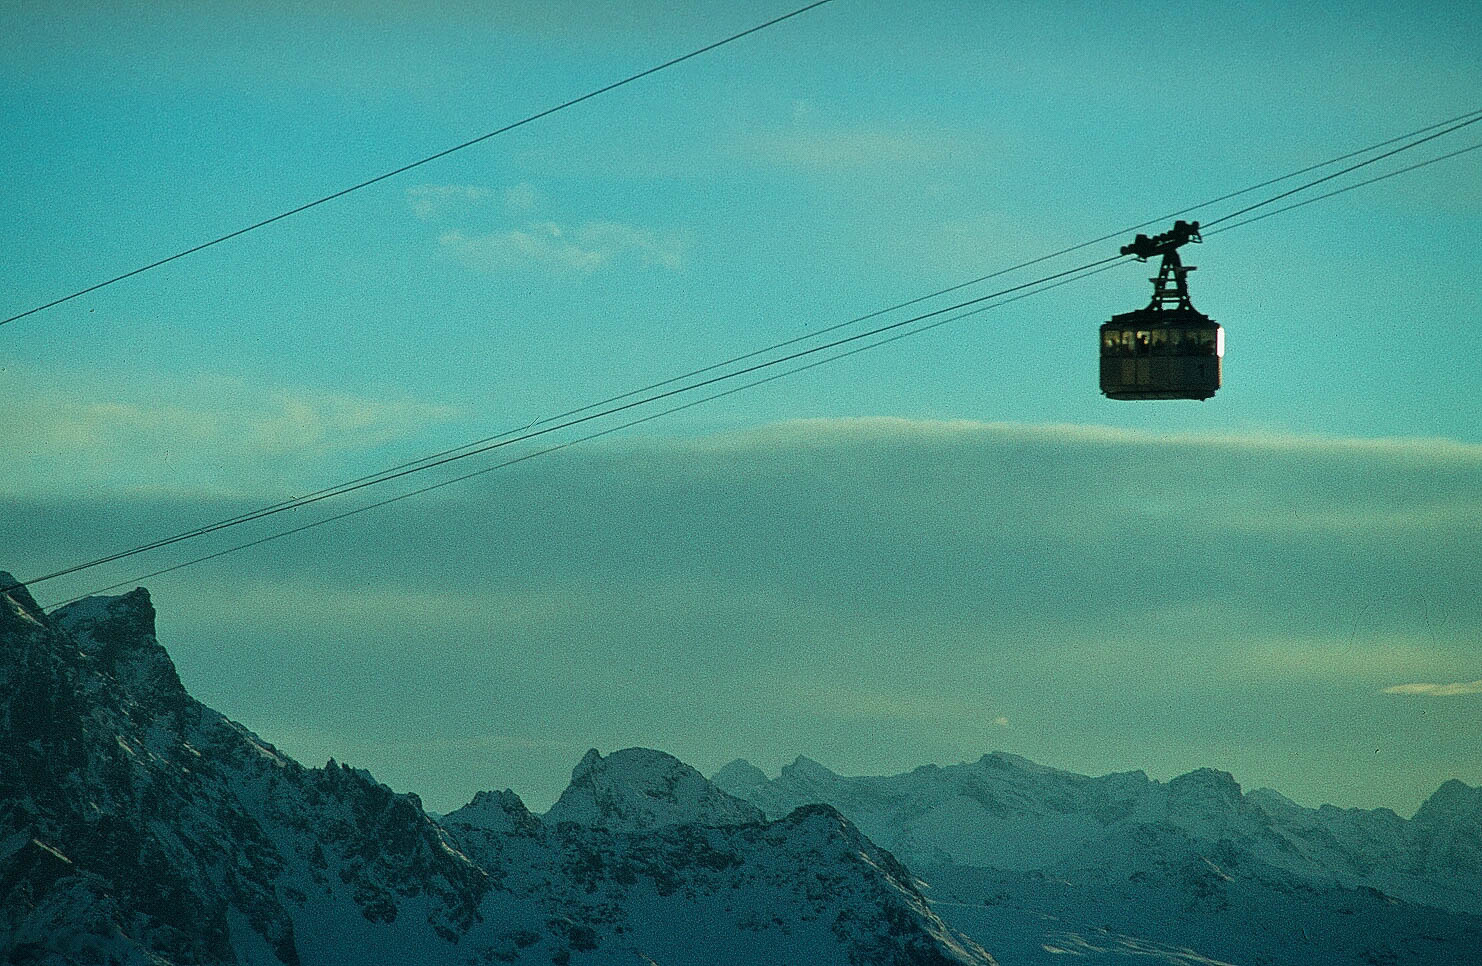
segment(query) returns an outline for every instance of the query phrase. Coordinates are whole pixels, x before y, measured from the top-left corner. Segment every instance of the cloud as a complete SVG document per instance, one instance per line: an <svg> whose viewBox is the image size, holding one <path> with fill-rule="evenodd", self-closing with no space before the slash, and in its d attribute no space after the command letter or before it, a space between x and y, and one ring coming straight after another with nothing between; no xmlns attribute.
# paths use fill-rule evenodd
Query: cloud
<svg viewBox="0 0 1482 966"><path fill-rule="evenodd" d="M1220 431L1170 432L1086 423L1038 423L967 420L928 420L877 417L871 418L790 420L771 424L758 431L786 436L843 437L861 435L910 437L984 434L1014 440L1096 444L1155 448L1168 454L1194 447L1243 455L1277 455L1336 457L1436 466L1452 464L1482 470L1482 444L1441 438L1409 437L1331 437L1272 431ZM746 439L746 433L737 433L725 438Z"/></svg>
<svg viewBox="0 0 1482 966"><path fill-rule="evenodd" d="M434 423L451 419L460 413L457 407L408 399L373 399L351 394L296 390L274 390L267 394L263 405L234 418L239 426L231 427L255 451L271 456L307 450L343 450L369 447L422 430Z"/></svg>
<svg viewBox="0 0 1482 966"><path fill-rule="evenodd" d="M661 233L623 222L595 219L571 224L550 219L532 219L519 226L490 231L479 231L462 226L451 227L439 234L439 245L468 267L493 273L532 268L567 274L586 275L625 259L643 266L676 270L682 267L689 240L677 232ZM469 214L494 194L489 188L457 185L421 185L408 189L407 196L414 214L423 221L448 221L454 216ZM542 206L544 196L534 185L522 181L499 193L506 214L528 217Z"/></svg>
<svg viewBox="0 0 1482 966"><path fill-rule="evenodd" d="M1418 683L1394 685L1383 689L1383 693L1440 697L1446 697L1463 695L1482 694L1482 680L1468 682L1459 682L1443 684L1437 683Z"/></svg>
<svg viewBox="0 0 1482 966"><path fill-rule="evenodd" d="M1467 444L1236 434L1163 435L1104 427L894 419L815 419L696 438L631 438L580 447L150 581L165 638L203 694L273 738L281 729L324 728L322 751L365 746L365 764L382 776L398 742L428 735L574 736L595 745L683 742L695 758L781 759L801 748L857 769L972 758L1003 739L1032 759L1063 762L1065 750L1140 766L1292 762L1289 774L1341 767L1345 755L1393 740L1393 708L1377 694L1396 681L1443 681L1394 693L1442 694L1472 658L1482 614L1481 522L1434 530L1423 523L1436 508L1475 505L1481 454ZM173 493L138 495L116 485L136 478L116 467L108 488L64 499L7 499L0 514L0 566L26 577L251 508ZM246 440L237 454L197 394L170 417L226 455L259 506L287 495L258 468L269 445L324 445L354 418L319 400L303 438L294 438L287 404L254 394L260 438L241 422L226 426ZM43 603L133 577L197 552L195 547L44 584ZM1417 760L1439 769L1471 739L1453 729L1416 734ZM148 398L117 397L108 424L154 418ZM93 443L77 473L97 481ZM470 778L436 777L448 798ZM1279 525L1323 514L1324 527ZM268 530L231 530L232 543Z"/></svg>
<svg viewBox="0 0 1482 966"><path fill-rule="evenodd" d="M417 185L405 189L408 203L417 219L428 221L463 212L480 205L491 196L490 189L478 186L456 185Z"/></svg>
<svg viewBox="0 0 1482 966"><path fill-rule="evenodd" d="M462 412L454 406L391 393L375 397L214 377L159 377L144 385L94 374L84 381L51 374L35 376L12 366L7 376L23 389L6 418L26 428L7 441L7 459L0 461L0 492L15 494L83 491L129 491L137 488L233 491L267 480L315 478L319 460L339 454L373 450L388 443L424 433L431 426L457 418ZM86 395L75 392L76 385L88 386Z"/></svg>
<svg viewBox="0 0 1482 966"><path fill-rule="evenodd" d="M1336 456L1424 464L1459 464L1482 470L1482 444L1441 438L1407 437L1329 437L1270 431L1225 431L1169 432L1086 423L1037 423L954 419L950 420L891 417L817 418L786 420L697 440L698 444L732 448L803 444L810 441L832 444L869 439L926 439L992 437L1014 441L1152 448L1171 453L1193 447L1250 455L1273 454Z"/></svg>
<svg viewBox="0 0 1482 966"><path fill-rule="evenodd" d="M1324 634L1272 634L1266 629L1253 629L1218 658L1222 674L1268 685L1297 680L1391 679L1406 668L1445 660L1447 649L1444 642L1425 627L1425 613L1418 615L1416 630L1406 634L1355 632L1355 624L1340 625ZM1216 608L1204 613L1205 619L1238 619L1238 613L1220 614ZM1358 629L1367 617L1378 615L1358 614ZM1392 606L1400 609L1402 602L1395 601Z"/></svg>
<svg viewBox="0 0 1482 966"><path fill-rule="evenodd" d="M458 230L446 232L439 239L440 244L466 265L483 271L500 272L535 267L564 273L589 274L621 260L636 260L639 265L675 270L682 267L687 243L678 235L661 235L632 225L607 221L587 221L571 228L554 221L535 221L513 230L480 235L468 235Z"/></svg>
<svg viewBox="0 0 1482 966"><path fill-rule="evenodd" d="M528 183L522 182L504 190L504 203L507 210L518 212L531 211L537 207L541 199L539 191Z"/></svg>

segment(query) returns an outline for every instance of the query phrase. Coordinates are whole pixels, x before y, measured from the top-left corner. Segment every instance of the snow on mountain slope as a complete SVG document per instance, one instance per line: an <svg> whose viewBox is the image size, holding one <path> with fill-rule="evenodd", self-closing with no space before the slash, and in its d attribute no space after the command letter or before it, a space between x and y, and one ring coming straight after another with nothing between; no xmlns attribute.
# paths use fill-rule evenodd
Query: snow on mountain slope
<svg viewBox="0 0 1482 966"><path fill-rule="evenodd" d="M338 765L306 770L246 730L188 697L154 632L154 612L146 591L82 602L47 618L19 591L0 601L0 849L0 934L6 954L57 952L70 943L85 962L94 955L129 962L274 962L354 961L335 954L346 940L371 946L389 939L433 946L470 929L486 886L484 873L450 846L442 830L424 816L415 797L395 795L363 774Z"/></svg>
<svg viewBox="0 0 1482 966"><path fill-rule="evenodd" d="M746 763L728 765L716 778L772 815L808 801L828 802L897 854L924 879L935 910L958 929L981 940L989 935L1004 961L1047 962L1071 954L1111 961L1135 956L1194 963L1209 959L1276 964L1456 963L1482 959L1482 921L1469 907L1478 876L1479 791L1450 782L1409 823L1390 812L1302 808L1269 790L1246 796L1228 773L1203 768L1162 784L1138 772L1091 778L1040 766L1016 756L995 753L971 763L947 767L925 766L897 776L842 777L804 757L785 768L776 780L760 782Z"/></svg>
<svg viewBox="0 0 1482 966"><path fill-rule="evenodd" d="M1036 868L1070 854L1096 836L1105 824L1127 816L1142 802L1151 783L1140 771L1094 779L1045 767L1013 755L994 753L970 764L942 767L927 765L897 776L842 777L804 756L783 768L780 777L766 784L726 785L723 772L714 777L721 787L756 804L771 817L810 802L833 804L865 833L911 865L953 862L1013 869Z"/></svg>
<svg viewBox="0 0 1482 966"><path fill-rule="evenodd" d="M692 767L665 753L634 747L604 757L592 748L572 772L571 783L545 817L547 824L570 822L617 831L639 831L680 824L731 825L763 822L765 817L760 809L719 789Z"/></svg>
<svg viewBox="0 0 1482 966"><path fill-rule="evenodd" d="M485 908L497 908L502 896L536 898L551 921L563 923L573 947L629 951L629 961L665 963L937 964L994 962L984 950L950 930L929 908L909 873L828 806L808 806L772 823L762 820L730 825L670 824L651 829L611 828L568 821L538 821L510 792L499 796L484 795L446 817L447 827L462 849L490 874L494 887ZM516 954L520 936L513 932L489 952L495 959Z"/></svg>
<svg viewBox="0 0 1482 966"><path fill-rule="evenodd" d="M1461 966L1478 962L1477 951L1482 948L1482 919L1401 902L1371 890L1317 887L1252 867L1222 866L1197 850L1159 860L1156 871L1135 880L1113 874L1012 873L966 867L945 867L931 871L933 908L954 927L972 936L991 934L1003 962L1040 966L1070 962L1203 964L1208 963L1273 966Z"/></svg>
<svg viewBox="0 0 1482 966"><path fill-rule="evenodd" d="M397 795L363 772L340 765L306 769L235 723L188 697L154 631L154 611L147 592L90 599L44 616L26 590L0 594L0 959L7 962L152 964L223 963L355 966L399 962L446 966L486 963L771 963L992 964L988 953L951 932L932 912L904 869L829 808L812 807L772 823L669 756L637 749L583 759L562 806L573 818L549 828L510 793L483 793L439 824L427 817L415 795Z"/></svg>
<svg viewBox="0 0 1482 966"><path fill-rule="evenodd" d="M1477 806L1482 790L1454 780L1443 784L1421 807L1413 818L1407 821L1388 809L1348 809L1325 805L1317 809L1304 808L1269 790L1257 790L1246 797L1267 812L1274 827L1308 862L1333 871L1337 880L1351 885L1371 887L1405 900L1482 915L1482 807Z"/></svg>
<svg viewBox="0 0 1482 966"><path fill-rule="evenodd" d="M1150 780L1140 771L1093 778L1042 766L1013 755L993 752L974 762L944 767L926 766L894 776L843 777L804 757L783 768L779 778L762 783L735 762L715 776L719 786L775 815L809 802L831 803L871 837L913 866L952 863L1021 871L1046 869L1096 851L1098 844L1121 829L1145 825L1169 826L1199 841L1226 842L1269 865L1320 883L1372 888L1409 900L1482 916L1482 789L1448 781L1408 822L1388 809L1305 808L1268 789L1244 794L1231 775L1203 768L1164 783Z"/></svg>

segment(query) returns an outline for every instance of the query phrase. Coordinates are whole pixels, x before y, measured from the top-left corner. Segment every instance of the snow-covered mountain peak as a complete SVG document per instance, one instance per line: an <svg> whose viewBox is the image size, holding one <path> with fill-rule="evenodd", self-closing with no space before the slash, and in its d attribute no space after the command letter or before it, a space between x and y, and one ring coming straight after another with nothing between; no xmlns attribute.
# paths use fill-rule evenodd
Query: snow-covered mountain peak
<svg viewBox="0 0 1482 966"><path fill-rule="evenodd" d="M1037 774L1059 774L1059 770L1033 761L1027 758L1012 753L1000 751L993 751L980 757L977 764L985 768L1002 771L1015 770Z"/></svg>
<svg viewBox="0 0 1482 966"><path fill-rule="evenodd" d="M840 777L821 763L800 754L792 763L783 767L781 771L782 778L797 781L831 781Z"/></svg>
<svg viewBox="0 0 1482 966"><path fill-rule="evenodd" d="M540 818L529 811L517 794L506 788L502 791L481 791L467 804L443 817L443 825L461 825L503 834L527 834L538 830L542 824Z"/></svg>
<svg viewBox="0 0 1482 966"><path fill-rule="evenodd" d="M86 629L99 625L105 625L111 635L120 637L127 633L137 637L154 635L155 612L149 592L141 587L126 594L114 596L90 596L58 608L50 615L57 624L75 635L84 633Z"/></svg>
<svg viewBox="0 0 1482 966"><path fill-rule="evenodd" d="M992 964L992 958L945 927L905 872L829 808L768 826L757 809L724 794L672 756L641 749L585 756L554 815L593 819L547 827L510 792L486 792L439 824L429 817L414 794L398 794L366 772L330 761L323 769L307 769L181 691L172 663L155 638L153 607L146 592L82 601L48 617L21 588L7 588L0 610L0 962L243 963L252 966L376 966L389 961L444 966L497 963L769 963Z"/></svg>
<svg viewBox="0 0 1482 966"><path fill-rule="evenodd" d="M1264 787L1247 792L1245 796L1246 800L1259 806L1269 814L1276 815L1301 810L1301 806L1297 803L1274 789Z"/></svg>
<svg viewBox="0 0 1482 966"><path fill-rule="evenodd" d="M1038 964L1115 942L1170 963L1263 961L1282 966L1471 962L1481 945L1482 791L1455 781L1439 788L1417 822L1383 811L1298 809L1286 824L1275 823L1222 772L1195 772L1167 786L1133 772L1090 779L1005 755L891 776L846 778L801 757L774 781L743 761L718 771L782 809L771 823L670 755L638 748L583 757L547 825L509 791L484 793L436 823L413 794L398 794L365 771L335 763L309 770L184 693L154 632L154 609L146 592L86 600L47 616L18 588L0 597L0 962L243 963L252 966L375 966L390 961L442 966L482 964L777 963L992 966L992 956L953 928L1032 954L1014 960ZM1217 807L1206 822L1174 805L1208 800ZM1406 905L1405 895L1469 912L1466 916ZM1247 957L1245 942L1278 931Z"/></svg>
<svg viewBox="0 0 1482 966"><path fill-rule="evenodd" d="M1441 785L1421 806L1414 816L1414 821L1426 825L1450 824L1466 819L1477 819L1482 826L1482 786L1473 787L1457 779L1451 779Z"/></svg>
<svg viewBox="0 0 1482 966"><path fill-rule="evenodd" d="M155 627L156 614L148 590L137 588L127 594L109 597L101 596L88 597L57 609L50 615L54 625L70 635L82 651L94 660L98 669L116 679L135 700L174 708L189 700L171 659L156 638Z"/></svg>
<svg viewBox="0 0 1482 966"><path fill-rule="evenodd" d="M585 826L599 825L612 830L638 831L676 825L728 826L764 822L761 810L717 788L696 769L663 752L641 748L629 748L604 757L592 748L573 771L571 783L543 819L548 826L570 821Z"/></svg>
<svg viewBox="0 0 1482 966"><path fill-rule="evenodd" d="M726 790L737 789L748 789L763 785L769 780L764 771L746 760L738 758L728 763L711 776L712 783Z"/></svg>
<svg viewBox="0 0 1482 966"><path fill-rule="evenodd" d="M1240 786L1231 773L1205 767L1198 769L1177 777L1168 782L1167 787L1170 803L1204 808L1223 806L1229 809L1236 806L1243 800Z"/></svg>

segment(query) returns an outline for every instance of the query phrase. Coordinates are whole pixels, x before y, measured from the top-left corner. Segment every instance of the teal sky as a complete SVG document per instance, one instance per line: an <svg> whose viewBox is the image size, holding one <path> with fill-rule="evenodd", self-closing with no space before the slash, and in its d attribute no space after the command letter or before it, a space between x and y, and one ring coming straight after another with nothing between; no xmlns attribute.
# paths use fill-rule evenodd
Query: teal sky
<svg viewBox="0 0 1482 966"><path fill-rule="evenodd" d="M467 485L150 581L168 646L192 692L310 763L335 755L448 809L484 788L510 786L543 808L586 747L658 746L708 771L739 755L770 769L803 752L843 772L892 771L1004 749L1087 773L1142 766L1157 778L1211 764L1300 800L1410 810L1447 777L1482 783L1482 431L1476 373L1482 362L1482 150L1217 236L1187 253L1195 305L1228 327L1225 387L1207 403L1114 404L1096 392L1095 326L1148 300L1147 266L1130 266ZM993 271L1482 106L1482 14L1473 3L834 3L661 74L255 233L0 328L0 398L10 427L0 468L0 568L30 576L508 428ZM768 3L317 4L14 2L0 7L1 318L473 137L792 8ZM268 531L242 531L35 588L46 603ZM1003 280L1008 285L1116 253L1111 241ZM1401 156L1407 163L1482 141L1479 124ZM1244 199L1193 214L1210 221Z"/></svg>

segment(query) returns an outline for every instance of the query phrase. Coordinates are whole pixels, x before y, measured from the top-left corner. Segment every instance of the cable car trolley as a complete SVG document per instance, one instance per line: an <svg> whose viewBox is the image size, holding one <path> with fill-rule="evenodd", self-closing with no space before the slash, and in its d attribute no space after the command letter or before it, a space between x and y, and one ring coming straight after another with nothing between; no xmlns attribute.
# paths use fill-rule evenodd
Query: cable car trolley
<svg viewBox="0 0 1482 966"><path fill-rule="evenodd" d="M1100 389L1105 396L1119 400L1209 399L1220 388L1224 338L1223 328L1191 306L1185 275L1196 267L1182 265L1177 249L1187 242L1200 242L1199 223L1179 220L1170 231L1151 237L1139 233L1131 244L1121 247L1121 255L1135 255L1140 262L1161 254L1160 274L1151 280L1155 291L1151 302L1143 309L1115 315L1100 327Z"/></svg>

